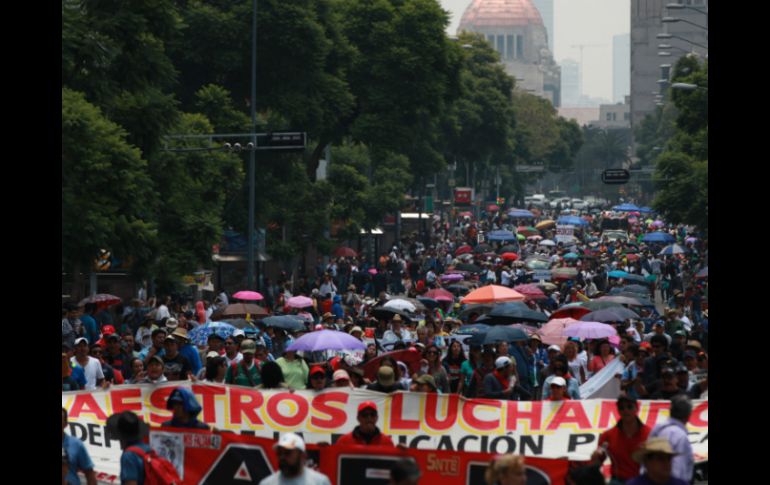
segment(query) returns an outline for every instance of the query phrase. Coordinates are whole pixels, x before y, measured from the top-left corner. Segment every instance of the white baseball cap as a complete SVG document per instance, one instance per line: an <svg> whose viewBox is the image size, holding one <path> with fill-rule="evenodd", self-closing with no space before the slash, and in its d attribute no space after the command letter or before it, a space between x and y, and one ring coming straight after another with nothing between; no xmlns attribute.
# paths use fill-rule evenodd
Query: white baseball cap
<svg viewBox="0 0 770 485"><path fill-rule="evenodd" d="M496 369L501 369L511 364L511 361L509 357L501 356L503 357L498 357L495 362L495 365Z"/></svg>
<svg viewBox="0 0 770 485"><path fill-rule="evenodd" d="M558 377L555 377L551 380L550 385L556 385L560 387L565 387L567 384L564 378L560 377L556 376Z"/></svg>
<svg viewBox="0 0 770 485"><path fill-rule="evenodd" d="M279 441L274 445L274 449L279 448L283 448L289 450L299 449L304 452L305 450L305 444L302 438L298 435L294 433L287 433L282 435Z"/></svg>
<svg viewBox="0 0 770 485"><path fill-rule="evenodd" d="M245 337L245 333L244 330L240 329L236 329L232 334L233 339L234 338L240 336L241 336Z"/></svg>
<svg viewBox="0 0 770 485"><path fill-rule="evenodd" d="M553 351L561 352L561 348L557 345L552 345L548 347L548 351L554 350Z"/></svg>

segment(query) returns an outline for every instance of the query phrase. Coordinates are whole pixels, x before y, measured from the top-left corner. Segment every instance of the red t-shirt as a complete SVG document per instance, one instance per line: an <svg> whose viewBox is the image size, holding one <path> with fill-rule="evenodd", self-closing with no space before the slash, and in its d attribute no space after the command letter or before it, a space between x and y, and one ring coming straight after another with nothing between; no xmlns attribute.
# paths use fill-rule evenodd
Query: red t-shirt
<svg viewBox="0 0 770 485"><path fill-rule="evenodd" d="M396 447L389 435L386 435L378 431L374 438L369 442L367 443L364 438L360 433L357 433L358 427L354 431L339 438L335 444L350 445L360 445L383 446L389 446Z"/></svg>
<svg viewBox="0 0 770 485"><path fill-rule="evenodd" d="M599 446L606 442L608 443L608 452L611 458L612 466L612 475L622 480L629 480L639 475L640 471L640 465L631 458L631 454L642 444L646 441L651 431L650 427L644 424L639 421L640 427L639 431L633 436L629 438L623 432L620 427L620 422L615 426L601 434L598 442Z"/></svg>

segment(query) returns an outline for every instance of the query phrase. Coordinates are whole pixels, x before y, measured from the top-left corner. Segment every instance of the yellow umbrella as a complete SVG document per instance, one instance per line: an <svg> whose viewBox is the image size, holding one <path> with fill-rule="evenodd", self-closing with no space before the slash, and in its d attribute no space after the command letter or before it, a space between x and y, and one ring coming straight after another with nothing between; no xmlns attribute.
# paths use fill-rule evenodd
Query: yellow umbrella
<svg viewBox="0 0 770 485"><path fill-rule="evenodd" d="M537 224L536 224L535 228L539 230L542 230L550 228L555 226L556 222L552 220L544 220Z"/></svg>

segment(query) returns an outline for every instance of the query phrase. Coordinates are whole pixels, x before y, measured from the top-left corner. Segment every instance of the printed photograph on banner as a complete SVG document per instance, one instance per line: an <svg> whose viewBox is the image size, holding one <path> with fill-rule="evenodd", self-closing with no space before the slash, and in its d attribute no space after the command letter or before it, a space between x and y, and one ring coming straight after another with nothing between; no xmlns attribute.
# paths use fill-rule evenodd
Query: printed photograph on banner
<svg viewBox="0 0 770 485"><path fill-rule="evenodd" d="M181 479L184 479L184 434L178 433L158 432L150 432L150 446L156 451L159 456L168 460L176 469Z"/></svg>

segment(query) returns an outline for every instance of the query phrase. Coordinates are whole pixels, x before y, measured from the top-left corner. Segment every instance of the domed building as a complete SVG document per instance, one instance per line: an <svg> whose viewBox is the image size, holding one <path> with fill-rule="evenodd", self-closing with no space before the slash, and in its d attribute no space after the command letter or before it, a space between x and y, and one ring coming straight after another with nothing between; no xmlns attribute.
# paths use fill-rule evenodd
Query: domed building
<svg viewBox="0 0 770 485"><path fill-rule="evenodd" d="M516 84L518 88L550 100L555 107L560 106L561 73L548 48L547 32L539 11L530 0L473 0L464 12L458 28L458 33L464 31L482 34L498 53L507 73L516 78Z"/></svg>

